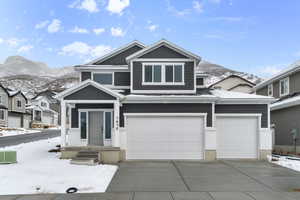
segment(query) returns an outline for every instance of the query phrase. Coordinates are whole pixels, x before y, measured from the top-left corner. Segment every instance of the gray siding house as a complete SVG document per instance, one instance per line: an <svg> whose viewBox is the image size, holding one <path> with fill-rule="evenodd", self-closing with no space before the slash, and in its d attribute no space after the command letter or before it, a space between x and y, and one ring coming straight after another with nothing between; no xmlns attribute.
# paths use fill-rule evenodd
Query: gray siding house
<svg viewBox="0 0 300 200"><path fill-rule="evenodd" d="M8 101L9 95L6 89L0 84L0 127L7 127L8 123Z"/></svg>
<svg viewBox="0 0 300 200"><path fill-rule="evenodd" d="M275 132L275 150L279 151L288 152L293 152L294 150L295 141L292 133L295 131L297 132L297 138L296 145L300 145L300 62L298 61L293 64L285 70L280 73L261 83L255 87L256 94L275 97L276 101L270 105L271 113L271 123L273 124Z"/></svg>
<svg viewBox="0 0 300 200"><path fill-rule="evenodd" d="M79 84L60 93L56 96L61 102L62 145L65 150L77 147L95 146L118 148L122 153L123 159L129 160L144 159L203 159L208 160L232 158L264 159L272 151L272 135L270 129L270 123L269 104L273 101L272 97L219 90L205 87L204 83L207 76L196 71L197 64L201 61L201 57L166 40L161 40L151 45L147 46L138 41L134 41L102 57L83 65L78 65L73 68L80 73L80 80ZM68 117L71 123L66 123Z"/></svg>

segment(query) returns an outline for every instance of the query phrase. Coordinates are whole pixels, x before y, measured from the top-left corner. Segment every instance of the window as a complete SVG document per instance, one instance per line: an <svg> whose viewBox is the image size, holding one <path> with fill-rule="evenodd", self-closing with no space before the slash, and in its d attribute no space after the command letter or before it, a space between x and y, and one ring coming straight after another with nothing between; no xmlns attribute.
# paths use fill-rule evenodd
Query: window
<svg viewBox="0 0 300 200"><path fill-rule="evenodd" d="M21 100L17 100L17 107L20 108L22 107L22 101Z"/></svg>
<svg viewBox="0 0 300 200"><path fill-rule="evenodd" d="M203 86L204 84L204 78L202 77L197 77L196 81L196 85L199 86Z"/></svg>
<svg viewBox="0 0 300 200"><path fill-rule="evenodd" d="M80 112L80 131L81 139L87 139L87 112Z"/></svg>
<svg viewBox="0 0 300 200"><path fill-rule="evenodd" d="M111 139L111 135L112 123L112 112L105 112L105 139Z"/></svg>
<svg viewBox="0 0 300 200"><path fill-rule="evenodd" d="M94 73L93 75L93 79L94 81L104 85L113 85L113 73Z"/></svg>
<svg viewBox="0 0 300 200"><path fill-rule="evenodd" d="M45 102L41 102L41 106L43 107L47 107L47 103Z"/></svg>
<svg viewBox="0 0 300 200"><path fill-rule="evenodd" d="M184 84L184 64L182 63L143 63L143 84L146 85L180 85Z"/></svg>
<svg viewBox="0 0 300 200"><path fill-rule="evenodd" d="M37 121L41 121L41 111L37 110L35 110L34 113L34 120Z"/></svg>
<svg viewBox="0 0 300 200"><path fill-rule="evenodd" d="M0 109L0 120L4 120L5 118L5 113L3 109Z"/></svg>
<svg viewBox="0 0 300 200"><path fill-rule="evenodd" d="M279 87L280 92L280 96L288 95L289 93L289 79L287 76L287 78L280 80L280 89Z"/></svg>
<svg viewBox="0 0 300 200"><path fill-rule="evenodd" d="M273 84L269 84L271 85L268 85L268 96L273 96Z"/></svg>

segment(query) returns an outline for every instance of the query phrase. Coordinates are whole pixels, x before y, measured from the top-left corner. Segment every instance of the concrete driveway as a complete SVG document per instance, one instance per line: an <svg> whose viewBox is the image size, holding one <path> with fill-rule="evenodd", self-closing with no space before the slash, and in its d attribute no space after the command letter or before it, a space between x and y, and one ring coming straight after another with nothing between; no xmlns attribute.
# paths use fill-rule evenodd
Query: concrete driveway
<svg viewBox="0 0 300 200"><path fill-rule="evenodd" d="M205 162L170 161L160 162L148 162L129 162L121 163L119 169L108 188L107 192L129 192L133 194L135 200L158 199L187 199L191 200L196 199L228 199L232 200L237 199L261 199L266 200L270 199L274 200L278 199L282 200L287 199L300 199L300 193L292 192L296 189L300 189L300 173L275 165L266 162L254 161L227 161Z"/></svg>

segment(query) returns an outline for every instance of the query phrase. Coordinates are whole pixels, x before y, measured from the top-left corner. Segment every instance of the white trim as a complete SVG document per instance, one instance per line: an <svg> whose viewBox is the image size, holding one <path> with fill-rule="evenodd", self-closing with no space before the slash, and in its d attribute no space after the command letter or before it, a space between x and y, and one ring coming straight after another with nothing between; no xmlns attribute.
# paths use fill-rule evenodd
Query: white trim
<svg viewBox="0 0 300 200"><path fill-rule="evenodd" d="M132 90L131 93L142 94L194 94L195 92L195 90Z"/></svg>
<svg viewBox="0 0 300 200"><path fill-rule="evenodd" d="M267 86L267 92L268 96L272 96L273 98L273 83L272 83L268 85ZM270 93L271 91L271 95Z"/></svg>
<svg viewBox="0 0 300 200"><path fill-rule="evenodd" d="M113 66L108 65L102 66L104 65L79 65L81 66L76 66L74 67L75 71L79 71L96 70L128 70L128 66L127 65L121 66L115 66L111 65Z"/></svg>
<svg viewBox="0 0 300 200"><path fill-rule="evenodd" d="M185 63L173 63L175 62L163 63L155 62L149 63L145 62L147 63L142 63L142 85L181 85L185 85L185 81L184 77L185 73ZM166 82L166 65L172 65L173 71L173 82ZM161 82L153 82L154 78L154 66L156 65L161 67ZM145 82L145 66L147 65L151 66L152 70L152 82ZM175 82L175 71L174 69L175 65L180 65L181 67L181 82Z"/></svg>
<svg viewBox="0 0 300 200"><path fill-rule="evenodd" d="M201 57L186 50L172 43L171 42L164 39L161 40L137 52L127 57L126 56L126 61L129 61L143 55L156 49L162 46L166 46L171 49L188 57L198 60L199 63L201 61Z"/></svg>
<svg viewBox="0 0 300 200"><path fill-rule="evenodd" d="M123 115L127 117L128 116L198 116L200 117L207 116L207 113L123 113Z"/></svg>
<svg viewBox="0 0 300 200"><path fill-rule="evenodd" d="M115 87L114 86L114 81L115 83L114 78L114 72L98 72L92 71L91 74L91 80L100 84L104 86L110 87L111 86ZM110 84L103 84L98 82L94 80L94 75L97 74L95 75L100 74L110 74L112 77L112 83Z"/></svg>
<svg viewBox="0 0 300 200"><path fill-rule="evenodd" d="M242 113L244 114L238 113L219 113L217 114L216 112L215 116L218 117L260 117L263 115L259 113L252 113L254 114L250 113Z"/></svg>
<svg viewBox="0 0 300 200"><path fill-rule="evenodd" d="M190 62L195 60L193 59L177 58L135 58L137 59L132 59L132 61L137 62Z"/></svg>
<svg viewBox="0 0 300 200"><path fill-rule="evenodd" d="M215 114L216 116L215 109L215 102L210 103L212 104L212 124L211 125L214 129L215 127L215 119L216 121L215 116L216 118Z"/></svg>
<svg viewBox="0 0 300 200"><path fill-rule="evenodd" d="M100 111L107 112L115 110L112 108L103 109L101 108L96 108L92 109L88 108L84 109L86 108L82 108L77 110L80 112L90 112L88 111L95 112Z"/></svg>
<svg viewBox="0 0 300 200"><path fill-rule="evenodd" d="M236 99L230 98L219 98L217 102L215 103L218 104L267 104L271 103L275 101L275 99L267 99L255 98L251 99L243 98L234 98Z"/></svg>
<svg viewBox="0 0 300 200"><path fill-rule="evenodd" d="M102 104L114 104L112 103L119 101L117 100L63 100L67 103L89 103L93 104L97 103Z"/></svg>
<svg viewBox="0 0 300 200"><path fill-rule="evenodd" d="M107 54L88 63L86 64L88 65L108 59L134 46L137 46L135 45L142 47L140 48L145 48L146 46L140 42L136 40L135 40L131 42L112 51Z"/></svg>
<svg viewBox="0 0 300 200"><path fill-rule="evenodd" d="M288 86L290 85L289 81L289 77L285 77L287 78L284 78L280 80L279 81L279 91L280 97L288 95L290 91L290 87ZM287 92L285 93L281 93L281 86L282 82L286 82L285 81L287 82Z"/></svg>
<svg viewBox="0 0 300 200"><path fill-rule="evenodd" d="M267 127L269 130L271 122L271 118L270 114L271 116L270 108L270 104L266 105L268 106L268 123Z"/></svg>

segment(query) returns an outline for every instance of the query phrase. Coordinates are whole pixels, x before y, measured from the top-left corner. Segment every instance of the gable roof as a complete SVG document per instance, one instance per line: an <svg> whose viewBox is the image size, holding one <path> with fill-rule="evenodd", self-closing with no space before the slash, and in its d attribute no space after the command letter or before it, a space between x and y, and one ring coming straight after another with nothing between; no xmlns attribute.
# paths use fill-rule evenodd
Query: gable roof
<svg viewBox="0 0 300 200"><path fill-rule="evenodd" d="M9 94L6 88L0 83L0 87L5 91L8 96L9 96Z"/></svg>
<svg viewBox="0 0 300 200"><path fill-rule="evenodd" d="M49 97L52 98L56 95L56 93L48 89L43 91L42 91L36 94L32 99L33 100L39 97L40 96L47 96L49 99Z"/></svg>
<svg viewBox="0 0 300 200"><path fill-rule="evenodd" d="M111 95L119 99L122 99L124 97L123 95L108 88L96 82L89 79L87 79L79 84L64 91L56 95L55 98L59 99L63 99L63 98L76 92L88 86L93 86L98 89Z"/></svg>
<svg viewBox="0 0 300 200"><path fill-rule="evenodd" d="M93 65L95 63L101 62L114 56L134 46L138 46L142 48L143 48L147 47L142 43L139 41L135 40L131 42L114 50L103 56L94 60L93 60L90 62L84 65Z"/></svg>
<svg viewBox="0 0 300 200"><path fill-rule="evenodd" d="M278 73L268 79L267 79L256 86L253 88L258 89L259 89L275 81L283 78L287 76L300 70L300 60L299 60L295 62L285 69Z"/></svg>
<svg viewBox="0 0 300 200"><path fill-rule="evenodd" d="M171 42L164 39L161 40L137 52L127 57L126 60L127 62L131 60L146 54L147 53L153 50L162 46L166 46L177 52L178 52L190 58L196 59L198 64L201 60L201 57L197 56L199 55L194 54L189 51L182 48Z"/></svg>
<svg viewBox="0 0 300 200"><path fill-rule="evenodd" d="M214 83L213 83L208 87L212 87L216 85L217 84L221 83L221 82L230 78L238 78L244 81L253 87L254 85L255 87L255 83L251 82L248 80L238 75L232 74L228 76Z"/></svg>
<svg viewBox="0 0 300 200"><path fill-rule="evenodd" d="M22 91L18 90L13 90L7 89L7 91L9 95L9 97L13 97L18 95L19 93L22 97L23 95L24 100L25 98L26 104L28 100L27 98L23 93Z"/></svg>

